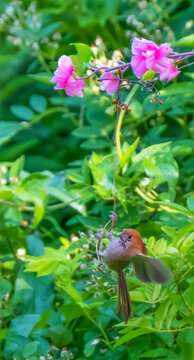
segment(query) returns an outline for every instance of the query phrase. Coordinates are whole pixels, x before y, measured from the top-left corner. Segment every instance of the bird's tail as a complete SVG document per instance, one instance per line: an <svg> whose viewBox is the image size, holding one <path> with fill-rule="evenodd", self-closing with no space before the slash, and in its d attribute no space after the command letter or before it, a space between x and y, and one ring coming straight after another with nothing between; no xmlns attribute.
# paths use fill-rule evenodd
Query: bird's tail
<svg viewBox="0 0 194 360"><path fill-rule="evenodd" d="M119 312L121 308L122 310L123 319L127 324L128 319L131 318L132 314L131 307L131 303L128 289L127 285L125 272L122 270L118 272L118 301L117 312Z"/></svg>

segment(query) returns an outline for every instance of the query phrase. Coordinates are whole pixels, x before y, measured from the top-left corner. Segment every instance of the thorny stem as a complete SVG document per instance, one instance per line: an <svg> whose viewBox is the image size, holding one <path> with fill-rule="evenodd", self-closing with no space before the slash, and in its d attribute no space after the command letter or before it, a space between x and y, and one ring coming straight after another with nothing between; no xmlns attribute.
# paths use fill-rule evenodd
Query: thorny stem
<svg viewBox="0 0 194 360"><path fill-rule="evenodd" d="M88 69L88 70L92 70L93 72L89 75L87 75L83 77L79 77L79 79L87 79L93 76L98 72L102 70L105 72L110 72L116 70L118 70L122 72L127 70L130 65L130 63L123 63L117 66L111 67L106 66L108 65L102 65L102 66L97 68L89 66Z"/></svg>
<svg viewBox="0 0 194 360"><path fill-rule="evenodd" d="M179 67L179 69L180 69L190 66L194 64L194 62L191 62L191 63L183 65L184 66Z"/></svg>
<svg viewBox="0 0 194 360"><path fill-rule="evenodd" d="M169 53L168 57L174 59L174 58L178 59L182 60L181 59L183 60L190 57L194 56L194 52L190 52L180 53L174 52L170 54Z"/></svg>

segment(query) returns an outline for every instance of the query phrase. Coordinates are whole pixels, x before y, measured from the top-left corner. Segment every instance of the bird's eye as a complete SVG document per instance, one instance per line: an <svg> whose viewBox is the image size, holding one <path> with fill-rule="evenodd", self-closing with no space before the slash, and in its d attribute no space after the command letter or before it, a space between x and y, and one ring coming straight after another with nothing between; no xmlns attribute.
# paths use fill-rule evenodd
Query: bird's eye
<svg viewBox="0 0 194 360"><path fill-rule="evenodd" d="M132 237L132 235L128 235L128 237L126 238L131 239Z"/></svg>

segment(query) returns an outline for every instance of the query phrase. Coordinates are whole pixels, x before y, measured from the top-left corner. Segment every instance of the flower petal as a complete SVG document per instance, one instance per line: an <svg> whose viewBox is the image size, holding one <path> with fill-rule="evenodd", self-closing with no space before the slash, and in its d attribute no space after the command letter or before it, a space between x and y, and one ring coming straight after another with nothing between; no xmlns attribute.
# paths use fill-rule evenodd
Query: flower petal
<svg viewBox="0 0 194 360"><path fill-rule="evenodd" d="M65 87L66 94L69 96L74 96L76 92L76 80L72 77L70 77L67 82L67 83Z"/></svg>
<svg viewBox="0 0 194 360"><path fill-rule="evenodd" d="M146 66L146 62L144 57L142 56L132 56L131 62L131 66L134 73L137 78L141 78L141 76L149 69Z"/></svg>

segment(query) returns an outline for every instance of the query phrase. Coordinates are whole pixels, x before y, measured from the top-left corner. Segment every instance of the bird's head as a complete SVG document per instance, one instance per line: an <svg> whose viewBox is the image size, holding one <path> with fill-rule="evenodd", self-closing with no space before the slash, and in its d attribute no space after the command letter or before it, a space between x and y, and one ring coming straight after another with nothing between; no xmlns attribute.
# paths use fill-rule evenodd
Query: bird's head
<svg viewBox="0 0 194 360"><path fill-rule="evenodd" d="M130 254L135 254L140 252L144 254L146 254L146 249L145 245L142 240L142 238L139 232L133 229L124 229L119 235L119 237L121 240L125 248L129 250Z"/></svg>
<svg viewBox="0 0 194 360"><path fill-rule="evenodd" d="M127 243L127 242L136 241L138 238L138 240L142 240L141 236L139 232L133 229L124 229L120 234L119 232L119 236L121 240Z"/></svg>

